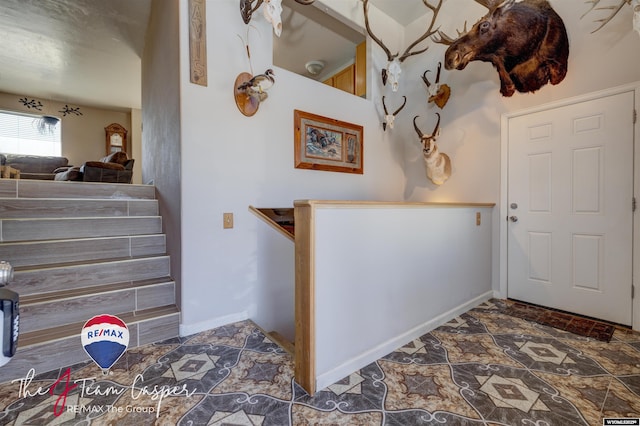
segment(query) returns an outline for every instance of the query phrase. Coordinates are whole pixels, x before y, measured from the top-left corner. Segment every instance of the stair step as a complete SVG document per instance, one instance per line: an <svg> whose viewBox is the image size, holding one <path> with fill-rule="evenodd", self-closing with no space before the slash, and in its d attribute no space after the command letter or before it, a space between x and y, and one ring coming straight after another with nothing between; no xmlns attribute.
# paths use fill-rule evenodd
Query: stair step
<svg viewBox="0 0 640 426"><path fill-rule="evenodd" d="M144 216L132 217L122 216L124 217L98 218L68 218L46 219L0 219L0 242L34 241L43 240L54 240L76 238L105 237L131 235L159 234L162 230L161 216Z"/></svg>
<svg viewBox="0 0 640 426"><path fill-rule="evenodd" d="M11 368L0 368L0 383L26 377L28 371L33 367L38 374L90 360L81 343L80 332L88 317L84 321L53 328L20 335L16 354L10 362ZM142 311L125 313L118 315L127 325L130 336L129 349L179 336L179 313L176 306L166 306ZM103 311L97 311L95 315L103 314ZM59 356L64 353L64 357Z"/></svg>
<svg viewBox="0 0 640 426"><path fill-rule="evenodd" d="M15 268L42 265L48 265L71 262L98 260L166 254L166 243L164 234L110 237L63 240L52 240L8 243L0 244L0 259L7 261Z"/></svg>
<svg viewBox="0 0 640 426"><path fill-rule="evenodd" d="M128 281L84 288L78 288L62 290L48 293L29 295L21 295L20 300L21 305L32 303L41 303L59 299L78 297L106 291L111 291L124 289L128 289L134 287L152 286L161 284L172 283L173 279L169 276L136 281Z"/></svg>
<svg viewBox="0 0 640 426"><path fill-rule="evenodd" d="M25 333L85 321L95 315L97 307L101 312L118 315L128 312L136 312L175 304L175 282L170 280L158 283L140 282L133 282L124 287L120 285L106 285L88 294L85 288L83 294L74 295L57 293L49 294L45 297L21 297L20 304L20 332Z"/></svg>
<svg viewBox="0 0 640 426"><path fill-rule="evenodd" d="M0 179L0 197L18 198L78 198L82 199L93 198L111 198L120 199L124 198L143 199L155 199L155 187L150 185L97 183L85 182L43 181L22 179L18 180L12 179Z"/></svg>
<svg viewBox="0 0 640 426"><path fill-rule="evenodd" d="M158 256L108 260L100 262L87 263L67 264L38 268L24 269L14 268L14 279L11 284L11 288L22 296L62 291L70 289L89 288L103 285L128 281L137 281L162 277L170 275L169 256Z"/></svg>
<svg viewBox="0 0 640 426"><path fill-rule="evenodd" d="M87 199L81 200L77 199L11 198L1 198L0 203L0 219L14 218L18 219L37 218L82 217L142 216L158 216L158 205L157 200L117 199Z"/></svg>
<svg viewBox="0 0 640 426"><path fill-rule="evenodd" d="M90 360L81 343L80 333L86 321L96 315L105 314L116 315L125 321L130 331L130 348L178 337L180 314L176 304L176 283L170 276L170 259L166 252L166 238L163 232L154 186L139 185L0 179L0 260L7 260L14 266L14 278L9 287L20 294L20 334L17 353L11 361L11 368L0 368L0 383L25 377L32 367L38 374Z"/></svg>

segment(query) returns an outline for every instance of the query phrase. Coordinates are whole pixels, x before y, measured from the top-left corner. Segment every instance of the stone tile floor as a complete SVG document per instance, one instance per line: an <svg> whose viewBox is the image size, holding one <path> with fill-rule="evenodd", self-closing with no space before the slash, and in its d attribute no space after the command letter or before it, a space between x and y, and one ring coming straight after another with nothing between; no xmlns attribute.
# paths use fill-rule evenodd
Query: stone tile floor
<svg viewBox="0 0 640 426"><path fill-rule="evenodd" d="M128 350L106 376L91 362L67 367L18 382L0 384L0 425L272 425L441 425L601 425L603 417L640 418L640 334L618 329L609 343L579 336L504 314L508 302L491 300L415 340L310 397L293 381L293 362L291 356L271 341L250 321L239 322L195 335Z"/></svg>

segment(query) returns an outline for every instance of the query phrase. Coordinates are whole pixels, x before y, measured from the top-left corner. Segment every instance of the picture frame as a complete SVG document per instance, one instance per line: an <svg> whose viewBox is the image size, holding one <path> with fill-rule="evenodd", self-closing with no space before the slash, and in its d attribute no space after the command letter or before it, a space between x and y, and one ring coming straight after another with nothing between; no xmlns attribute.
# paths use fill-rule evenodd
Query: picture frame
<svg viewBox="0 0 640 426"><path fill-rule="evenodd" d="M363 126L345 122L298 110L294 110L294 162L295 168L338 172L358 174L363 174Z"/></svg>

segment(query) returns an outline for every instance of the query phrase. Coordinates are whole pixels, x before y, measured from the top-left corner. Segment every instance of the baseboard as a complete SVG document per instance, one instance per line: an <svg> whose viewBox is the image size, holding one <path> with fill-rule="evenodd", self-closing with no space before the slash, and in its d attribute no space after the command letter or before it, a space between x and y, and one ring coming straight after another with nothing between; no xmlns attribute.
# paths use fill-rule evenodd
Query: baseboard
<svg viewBox="0 0 640 426"><path fill-rule="evenodd" d="M448 322L454 318L464 313L490 299L494 296L494 291L489 291L453 308L446 312L410 330L389 340L357 357L352 359L329 371L316 377L316 390L321 390L367 365L394 351L398 348Z"/></svg>
<svg viewBox="0 0 640 426"><path fill-rule="evenodd" d="M180 324L179 329L179 335L183 337L209 330L232 323L242 321L249 319L248 311L241 312L221 317L214 318L192 324Z"/></svg>

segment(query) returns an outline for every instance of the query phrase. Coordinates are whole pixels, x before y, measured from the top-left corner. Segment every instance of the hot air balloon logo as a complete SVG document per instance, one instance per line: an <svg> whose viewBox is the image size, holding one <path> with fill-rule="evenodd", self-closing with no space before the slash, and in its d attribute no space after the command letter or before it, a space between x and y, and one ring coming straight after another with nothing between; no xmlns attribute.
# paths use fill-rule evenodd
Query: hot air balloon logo
<svg viewBox="0 0 640 426"><path fill-rule="evenodd" d="M86 352L103 371L105 375L108 371L125 352L128 346L129 340L129 332L126 324L119 318L114 315L103 315L95 316L87 321L82 328L81 336L81 340L83 347Z"/></svg>

